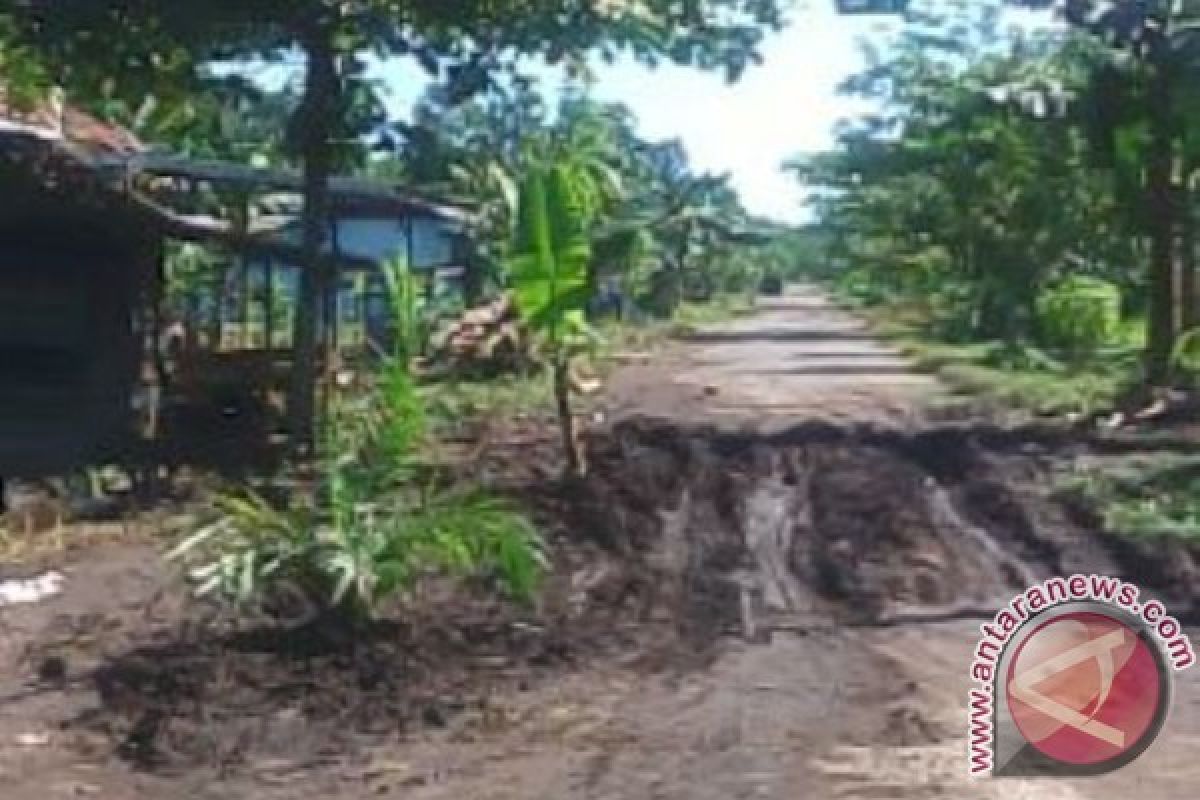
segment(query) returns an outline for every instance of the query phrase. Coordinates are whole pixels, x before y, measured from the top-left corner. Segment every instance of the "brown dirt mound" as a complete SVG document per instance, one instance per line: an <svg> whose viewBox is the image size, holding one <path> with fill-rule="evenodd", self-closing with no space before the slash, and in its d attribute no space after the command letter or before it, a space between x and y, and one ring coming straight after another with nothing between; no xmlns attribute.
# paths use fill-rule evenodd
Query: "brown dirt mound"
<svg viewBox="0 0 1200 800"><path fill-rule="evenodd" d="M877 623L990 609L1030 582L1069 568L1123 574L1111 547L1049 499L1037 468L1018 440L993 440L961 430L909 435L813 425L770 437L680 429L664 423L629 421L591 443L592 474L584 483L526 485L521 491L551 534L554 570L537 609L523 610L493 600L478 586L453 591L436 587L376 625L351 629L328 620L295 630L239 628L192 603L154 625L106 623L103 610L92 614L114 656L81 674L73 655L65 671L92 680L99 702L68 727L85 734L98 732L126 759L149 769L216 767L222 771L271 760L320 761L414 728L443 726L464 717L483 727L504 722L506 700L552 675L609 659L651 671L684 671L708 662L730 635L758 641L774 632L825 630L840 622ZM60 643L34 648L29 663L55 666L64 649ZM1156 584L1143 558L1140 577L1153 589Z"/></svg>

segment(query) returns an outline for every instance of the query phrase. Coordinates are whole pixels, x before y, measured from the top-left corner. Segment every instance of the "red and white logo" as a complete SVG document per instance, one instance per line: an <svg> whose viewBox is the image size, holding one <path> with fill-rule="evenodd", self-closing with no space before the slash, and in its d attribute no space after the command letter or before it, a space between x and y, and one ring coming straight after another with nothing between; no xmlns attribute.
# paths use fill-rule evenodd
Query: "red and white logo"
<svg viewBox="0 0 1200 800"><path fill-rule="evenodd" d="M975 777L1085 776L1106 774L1130 764L1149 748L1163 728L1172 697L1172 674L1194 666L1197 656L1183 627L1161 601L1144 596L1139 587L1115 577L1078 575L1049 578L1019 594L980 627L981 636L970 667L974 684L968 694L968 771Z"/></svg>
<svg viewBox="0 0 1200 800"><path fill-rule="evenodd" d="M1136 756L1157 734L1169 693L1154 645L1126 622L1100 611L1079 611L1061 615L1039 625L1021 643L1009 665L1003 684L1012 720L1025 740L1043 755L1060 764L1076 767L1098 766Z"/></svg>

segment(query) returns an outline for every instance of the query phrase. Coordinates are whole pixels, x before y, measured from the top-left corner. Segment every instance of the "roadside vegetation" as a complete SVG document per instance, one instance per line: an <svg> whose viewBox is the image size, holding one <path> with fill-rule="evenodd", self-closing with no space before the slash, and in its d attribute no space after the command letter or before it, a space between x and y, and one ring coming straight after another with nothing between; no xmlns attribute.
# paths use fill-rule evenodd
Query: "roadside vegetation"
<svg viewBox="0 0 1200 800"><path fill-rule="evenodd" d="M928 370L987 405L1091 427L1132 430L1190 413L1196 364L1192 359L1200 310L1197 278L1198 132L1195 32L1197 4L1068 3L1066 26L1036 29L1012 25L1002 2L924 5L889 47L869 51L867 70L845 81L844 93L870 101L873 110L846 122L832 151L796 157L789 168L814 194L815 221L806 233L817 256L807 258L807 272L864 313ZM1128 480L1096 480L1122 501L1108 520L1118 529L1141 529L1159 519L1167 529L1191 516L1193 487L1149 470L1134 490Z"/></svg>
<svg viewBox="0 0 1200 800"><path fill-rule="evenodd" d="M1094 468L1060 478L1059 488L1065 495L1098 514L1107 529L1138 538L1170 536L1192 541L1200 540L1200 461L1194 456L1160 456L1127 457L1102 468Z"/></svg>

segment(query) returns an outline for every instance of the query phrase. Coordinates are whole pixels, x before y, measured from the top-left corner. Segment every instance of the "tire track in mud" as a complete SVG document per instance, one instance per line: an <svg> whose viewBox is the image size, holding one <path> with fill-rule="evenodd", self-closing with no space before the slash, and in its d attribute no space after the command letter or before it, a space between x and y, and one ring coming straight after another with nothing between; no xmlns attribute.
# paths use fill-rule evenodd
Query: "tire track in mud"
<svg viewBox="0 0 1200 800"><path fill-rule="evenodd" d="M1038 781L974 784L966 776L962 697L941 687L965 678L978 627L970 619L989 618L1015 593L1052 575L1089 572L1128 577L1124 548L1077 519L1057 501L1045 473L1038 432L934 428L912 434L811 424L773 435L731 434L648 420L629 420L595 442L588 514L630 565L645 564L655 573L647 580L685 640L720 650L708 697L694 706L667 705L654 713L672 722L665 728L633 711L617 723L621 752L606 752L597 796L636 797L637 791L611 792L618 778L650 771L667 781L662 797L768 797L907 798L954 796L1064 800L1101 796L1069 783ZM707 766L671 759L652 768L627 752L666 740L686 750L670 729L722 728L733 718L744 737ZM1178 605L1191 603L1191 592L1168 583L1174 552L1142 553L1137 575L1148 589ZM788 704L747 702L762 686L789 699ZM665 702L650 692L632 704L639 708ZM925 658L944 661L938 670L915 669ZM812 700L823 685L833 699ZM730 645L730 633L748 644ZM787 786L809 787L798 795ZM802 680L791 672L814 672Z"/></svg>
<svg viewBox="0 0 1200 800"><path fill-rule="evenodd" d="M973 784L966 776L965 703L968 665L980 623L1019 590L1050 575L1093 571L1132 579L1177 608L1194 606L1195 548L1126 543L1101 534L1095 521L1056 501L1046 465L1084 454L1113 455L1144 451L1197 453L1197 443L1143 434L1127 438L1042 424L1011 428L968 416L940 424L930 406L942 389L898 357L879 370L882 345L855 319L810 287L800 287L746 319L691 338L669 360L622 372L609 407L616 424L595 442L589 501L579 530L594 530L632 571L644 564L660 616L674 620L684 639L719 651L707 668L689 673L705 687L700 700L685 703L681 693L646 686L612 722L621 745L605 751L602 770L575 797L725 799L736 797L936 798L945 797L1080 799L1130 796L1174 797L1194 794L1189 744L1200 734L1200 711L1184 713L1182 743L1106 785L1037 781ZM727 747L682 757L693 745L682 730L738 730Z"/></svg>
<svg viewBox="0 0 1200 800"><path fill-rule="evenodd" d="M681 623L723 632L736 625L748 639L759 639L770 632L833 624L892 624L972 616L1000 606L1015 592L1055 574L1084 571L1124 576L1118 545L1077 522L1055 499L1039 465L1025 452L992 447L966 432L933 430L911 436L810 426L775 436L721 434L647 420L628 420L593 444L593 473L581 511L609 545L626 553L633 569L641 558L657 575L666 602L673 603Z"/></svg>

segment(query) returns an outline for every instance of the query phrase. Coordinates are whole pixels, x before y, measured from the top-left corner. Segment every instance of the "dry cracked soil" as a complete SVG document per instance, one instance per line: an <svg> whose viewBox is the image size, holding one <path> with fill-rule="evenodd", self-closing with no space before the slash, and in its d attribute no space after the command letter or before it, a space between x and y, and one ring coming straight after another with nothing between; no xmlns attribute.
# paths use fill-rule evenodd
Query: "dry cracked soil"
<svg viewBox="0 0 1200 800"><path fill-rule="evenodd" d="M965 729L969 665L982 618L1031 581L1085 570L1137 579L1180 610L1194 607L1196 568L1190 548L1124 546L1058 497L1048 476L1055 465L1099 449L1141 446L1098 442L1057 431L997 428L980 419L939 417L947 393L815 290L801 287L730 324L693 334L647 365L627 367L614 376L604 404L609 423L590 436L590 477L579 485L517 479L509 488L533 507L549 536L553 568L536 609L509 608L480 590L436 587L377 625L350 632L315 623L294 630L234 621L185 599L149 544L122 543L67 558L65 593L41 604L0 608L0 797L10 800L57 798L411 798L415 800L733 800L737 798L1192 798L1200 787L1200 678L1182 673L1164 734L1139 761L1099 779L974 781L967 778ZM533 435L490 457L502 475L511 461L552 446L552 436Z"/></svg>

